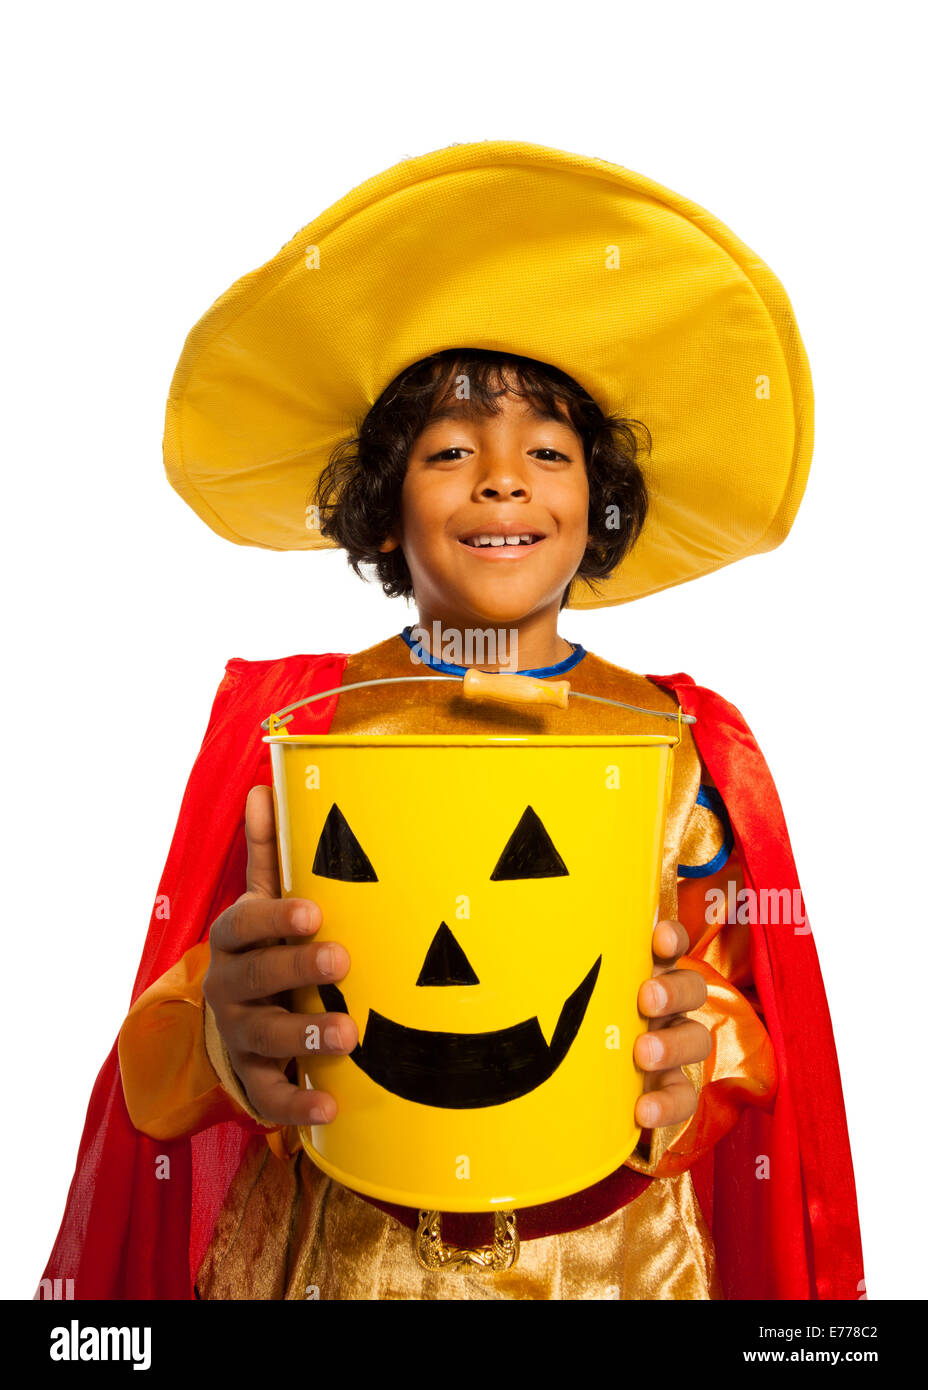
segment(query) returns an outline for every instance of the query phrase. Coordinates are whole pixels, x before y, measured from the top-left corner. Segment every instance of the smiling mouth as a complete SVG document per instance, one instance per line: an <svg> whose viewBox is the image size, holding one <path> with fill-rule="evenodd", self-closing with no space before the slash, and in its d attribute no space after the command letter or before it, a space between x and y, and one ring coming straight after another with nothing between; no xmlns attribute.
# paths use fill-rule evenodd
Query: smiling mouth
<svg viewBox="0 0 928 1390"><path fill-rule="evenodd" d="M565 1058L582 1024L602 964L600 955L580 985L564 1002L549 1046L536 1017L508 1028L484 1033L448 1033L407 1028L370 1009L363 1041L348 1055L369 1078L388 1091L404 1099L440 1108L459 1109L486 1107L504 1103L527 1094L548 1080ZM342 991L332 984L317 987L326 1011L349 1013Z"/></svg>
<svg viewBox="0 0 928 1390"><path fill-rule="evenodd" d="M475 545L459 538L457 542L471 554L496 560L512 560L535 552L547 538L543 536L536 536L530 543L522 542L515 544L504 543Z"/></svg>

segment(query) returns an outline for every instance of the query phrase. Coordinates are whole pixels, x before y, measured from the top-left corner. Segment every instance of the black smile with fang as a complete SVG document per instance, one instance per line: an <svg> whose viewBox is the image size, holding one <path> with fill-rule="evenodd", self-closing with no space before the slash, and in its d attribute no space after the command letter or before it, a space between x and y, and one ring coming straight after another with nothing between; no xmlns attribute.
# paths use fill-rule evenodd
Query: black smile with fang
<svg viewBox="0 0 928 1390"><path fill-rule="evenodd" d="M348 1055L376 1083L403 1099L442 1108L459 1109L485 1107L508 1102L534 1090L551 1076L566 1056L582 1023L601 965L601 955L576 990L565 1000L549 1047L536 1017L505 1029L473 1034L419 1030L400 1025L370 1009L363 1041ZM344 997L336 985L321 985L318 989L326 1011L349 1013Z"/></svg>

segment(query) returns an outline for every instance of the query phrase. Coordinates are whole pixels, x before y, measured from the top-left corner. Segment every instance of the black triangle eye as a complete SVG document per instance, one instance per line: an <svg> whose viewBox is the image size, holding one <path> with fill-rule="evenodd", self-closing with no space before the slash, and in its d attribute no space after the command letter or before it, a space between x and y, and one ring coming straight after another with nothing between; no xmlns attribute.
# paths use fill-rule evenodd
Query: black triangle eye
<svg viewBox="0 0 928 1390"><path fill-rule="evenodd" d="M568 875L568 870L541 821L531 806L527 806L518 824L509 839L490 877L492 881L539 878Z"/></svg>
<svg viewBox="0 0 928 1390"><path fill-rule="evenodd" d="M311 871L318 876L350 882L374 882L378 880L370 861L337 805L333 803L322 830Z"/></svg>

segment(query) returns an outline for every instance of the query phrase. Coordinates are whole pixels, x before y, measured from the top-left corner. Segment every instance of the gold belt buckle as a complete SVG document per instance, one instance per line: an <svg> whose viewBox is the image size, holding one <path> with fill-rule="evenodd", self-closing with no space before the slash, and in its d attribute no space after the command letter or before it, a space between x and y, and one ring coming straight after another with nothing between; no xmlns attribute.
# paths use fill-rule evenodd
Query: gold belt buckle
<svg viewBox="0 0 928 1390"><path fill-rule="evenodd" d="M494 1211L494 1237L491 1245L471 1248L446 1245L441 1236L442 1212L420 1210L414 1245L417 1261L427 1271L463 1270L470 1266L494 1272L502 1271L513 1267L517 1261L520 1245L516 1227L516 1212Z"/></svg>

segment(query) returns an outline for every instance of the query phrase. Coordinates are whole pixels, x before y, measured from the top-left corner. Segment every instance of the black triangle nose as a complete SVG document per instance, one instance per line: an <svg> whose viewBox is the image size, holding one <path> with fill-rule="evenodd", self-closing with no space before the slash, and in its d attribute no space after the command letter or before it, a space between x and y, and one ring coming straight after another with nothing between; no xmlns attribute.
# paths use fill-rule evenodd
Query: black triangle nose
<svg viewBox="0 0 928 1390"><path fill-rule="evenodd" d="M446 923L442 921L432 940L416 983L421 986L476 985L480 983L463 950Z"/></svg>

